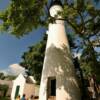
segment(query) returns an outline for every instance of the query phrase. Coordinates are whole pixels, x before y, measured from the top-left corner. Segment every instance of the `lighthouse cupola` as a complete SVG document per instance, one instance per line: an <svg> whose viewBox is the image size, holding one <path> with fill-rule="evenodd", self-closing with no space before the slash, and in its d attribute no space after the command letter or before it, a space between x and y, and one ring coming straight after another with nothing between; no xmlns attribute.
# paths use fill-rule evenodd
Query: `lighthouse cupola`
<svg viewBox="0 0 100 100"><path fill-rule="evenodd" d="M59 12L62 12L63 11L62 2L59 0L52 0L50 6L49 13L50 11L50 16L52 17L61 18L61 15L60 17Z"/></svg>

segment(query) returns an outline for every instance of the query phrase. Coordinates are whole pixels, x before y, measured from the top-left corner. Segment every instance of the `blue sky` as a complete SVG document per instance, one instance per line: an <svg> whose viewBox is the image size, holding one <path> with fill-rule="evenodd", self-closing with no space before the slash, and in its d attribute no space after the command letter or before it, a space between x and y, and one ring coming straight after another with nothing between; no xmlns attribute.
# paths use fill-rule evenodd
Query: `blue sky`
<svg viewBox="0 0 100 100"><path fill-rule="evenodd" d="M0 11L2 8L2 10L6 8L9 3L9 0L0 0Z"/></svg>
<svg viewBox="0 0 100 100"><path fill-rule="evenodd" d="M0 33L0 70L3 70L8 68L8 66L15 63L19 63L21 61L21 57L24 51L25 52L28 48L29 46L34 44L38 42L37 41L41 40L41 37L42 39L44 32L45 34L45 29L41 28L38 29L33 31L28 35L26 35L20 39L16 38L16 37L11 35L7 33ZM0 0L0 10L2 10L6 8L9 3L9 0Z"/></svg>

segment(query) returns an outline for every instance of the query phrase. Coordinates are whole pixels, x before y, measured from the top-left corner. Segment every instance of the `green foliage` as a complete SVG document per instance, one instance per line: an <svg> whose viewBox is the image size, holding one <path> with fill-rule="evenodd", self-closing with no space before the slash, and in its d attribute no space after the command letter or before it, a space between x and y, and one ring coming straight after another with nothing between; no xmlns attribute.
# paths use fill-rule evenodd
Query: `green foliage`
<svg viewBox="0 0 100 100"><path fill-rule="evenodd" d="M16 76L10 75L5 75L5 74L1 72L0 75L0 79L2 80L6 80L4 79L9 80L13 80L17 77Z"/></svg>
<svg viewBox="0 0 100 100"><path fill-rule="evenodd" d="M3 94L3 96L6 96L8 89L9 88L8 85L0 85L0 90Z"/></svg>
<svg viewBox="0 0 100 100"><path fill-rule="evenodd" d="M1 12L0 13L0 20L2 20L3 21L1 25L0 26L0 30L6 30L18 37L23 36L23 35L28 33L33 30L33 29L38 27L40 25L42 26L46 24L48 19L47 17L49 17L49 21L51 21L50 18L48 11L49 9L48 2L50 1L46 0L40 0L42 1L33 0L11 0L10 4L7 9ZM63 15L65 20L66 20L68 25L71 26L72 30L73 28L75 32L76 33L81 35L86 34L98 33L100 28L100 9L97 9L93 2L92 1L84 0L74 0L70 1L68 0L64 0L63 6L64 10L65 11L61 14ZM99 2L98 0L94 2Z"/></svg>
<svg viewBox="0 0 100 100"><path fill-rule="evenodd" d="M9 80L13 80L17 77L12 75L8 75L4 77L6 78L4 79Z"/></svg>
<svg viewBox="0 0 100 100"><path fill-rule="evenodd" d="M0 73L0 79L4 80L5 78L5 77L4 73Z"/></svg>
<svg viewBox="0 0 100 100"><path fill-rule="evenodd" d="M74 31L76 33L82 36L84 35L93 34L98 34L98 32L100 32L99 28L100 29L99 25L100 27L99 23L100 25L99 21L100 23L99 19L100 21L100 9L97 9L95 5L94 4L94 3L86 1L87 0L82 1L84 0L75 0L77 1L77 5L76 7L74 2L73 2L70 4L68 4L68 3L64 5L64 10L63 15L69 26L71 26L71 27ZM78 2L79 1L81 2Z"/></svg>
<svg viewBox="0 0 100 100"><path fill-rule="evenodd" d="M3 22L0 29L9 31L12 34L16 35L17 37L22 36L25 34L26 34L31 31L38 26L39 26L40 21L41 23L41 17L39 17L43 15L43 8L45 1L45 0L38 1L36 0L11 0L9 7L4 11L2 12L0 12L0 18Z"/></svg>
<svg viewBox="0 0 100 100"><path fill-rule="evenodd" d="M35 79L37 82L38 85L40 82L41 75L43 64L44 58L44 54L46 43L46 35L43 39L43 40L40 41L40 42L33 46L29 47L29 50L23 54L22 59L24 60L19 64L22 64L20 65L24 67L28 70L28 74L29 74L33 75Z"/></svg>
<svg viewBox="0 0 100 100"><path fill-rule="evenodd" d="M8 97L0 97L0 100L10 100L10 98Z"/></svg>
<svg viewBox="0 0 100 100"><path fill-rule="evenodd" d="M81 58L81 66L83 70L85 77L87 77L91 75L95 74L97 79L98 83L100 83L100 66L99 68L100 64L100 61L97 60L97 56L99 56L100 56L100 55L98 55L96 51L93 50L95 49L91 46L90 42L88 45L83 51Z"/></svg>

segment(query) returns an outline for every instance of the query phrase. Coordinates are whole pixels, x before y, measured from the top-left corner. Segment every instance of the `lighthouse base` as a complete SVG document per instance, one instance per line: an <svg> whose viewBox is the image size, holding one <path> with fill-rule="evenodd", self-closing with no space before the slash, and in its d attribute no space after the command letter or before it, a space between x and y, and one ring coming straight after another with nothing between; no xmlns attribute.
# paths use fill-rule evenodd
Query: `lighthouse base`
<svg viewBox="0 0 100 100"><path fill-rule="evenodd" d="M43 70L42 75L41 83L40 88L39 100L81 100L80 95L80 90L78 86L78 82L77 81L75 72L73 64L71 58L69 50L66 46L62 46L62 48L58 48L56 47L52 44L46 51L44 62ZM53 99L50 99L51 98Z"/></svg>

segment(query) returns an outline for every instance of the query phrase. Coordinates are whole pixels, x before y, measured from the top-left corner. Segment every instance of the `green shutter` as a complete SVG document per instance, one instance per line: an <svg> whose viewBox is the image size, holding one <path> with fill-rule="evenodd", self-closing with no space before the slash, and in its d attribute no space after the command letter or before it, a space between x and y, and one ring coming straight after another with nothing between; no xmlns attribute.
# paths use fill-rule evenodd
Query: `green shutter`
<svg viewBox="0 0 100 100"><path fill-rule="evenodd" d="M19 91L20 87L19 85L17 86L16 87L15 98L19 95Z"/></svg>

